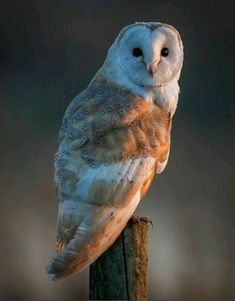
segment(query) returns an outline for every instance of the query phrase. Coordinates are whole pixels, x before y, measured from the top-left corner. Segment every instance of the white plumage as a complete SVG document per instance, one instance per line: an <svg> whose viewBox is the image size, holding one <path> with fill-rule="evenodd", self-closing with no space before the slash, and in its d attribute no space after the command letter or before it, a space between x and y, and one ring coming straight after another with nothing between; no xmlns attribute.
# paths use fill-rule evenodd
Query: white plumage
<svg viewBox="0 0 235 301"><path fill-rule="evenodd" d="M84 268L91 263L112 244L124 227L136 208L140 200L146 193L155 174L163 171L167 163L170 149L170 142L171 120L176 110L179 90L178 83L183 61L183 47L179 34L171 25L152 23L138 23L125 27L120 33L110 49L103 65L86 89L73 100L65 113L59 137L59 147L55 163L56 171L55 179L59 198L57 252L49 265L47 270L53 279L59 279Z"/></svg>

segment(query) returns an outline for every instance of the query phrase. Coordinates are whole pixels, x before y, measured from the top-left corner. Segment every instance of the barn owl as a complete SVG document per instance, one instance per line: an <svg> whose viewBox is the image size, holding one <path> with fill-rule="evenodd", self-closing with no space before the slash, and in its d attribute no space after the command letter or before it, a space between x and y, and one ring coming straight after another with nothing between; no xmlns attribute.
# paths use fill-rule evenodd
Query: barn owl
<svg viewBox="0 0 235 301"><path fill-rule="evenodd" d="M130 24L121 31L110 48L104 63L84 91L79 94L71 103L66 110L59 135L59 146L55 161L55 178L59 202L58 209L58 232L55 255L48 266L47 271L54 280L65 277L76 271L80 271L96 260L117 238L134 212L139 202L147 192L155 174L161 173L167 164L170 148L170 136L172 120L177 105L179 91L178 80L180 76L183 60L183 45L178 31L173 27L166 24L153 22L141 23Z"/></svg>

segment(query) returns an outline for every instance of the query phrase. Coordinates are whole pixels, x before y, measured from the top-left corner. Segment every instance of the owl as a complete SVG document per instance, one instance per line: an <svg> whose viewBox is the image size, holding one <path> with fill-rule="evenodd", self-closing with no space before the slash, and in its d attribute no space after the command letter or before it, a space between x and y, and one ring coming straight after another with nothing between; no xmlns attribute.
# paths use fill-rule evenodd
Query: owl
<svg viewBox="0 0 235 301"><path fill-rule="evenodd" d="M155 175L163 171L167 163L170 150L170 135L173 116L177 106L179 90L178 82L183 62L183 46L179 33L173 26L156 22L139 22L123 28L110 48L103 65L98 71L85 90L76 96L67 109L64 115L59 135L59 145L55 161L55 177L58 199L58 231L55 255L47 267L47 271L53 280L63 278L76 271L80 271L96 260L115 240L121 232L133 214L138 204L148 190Z"/></svg>

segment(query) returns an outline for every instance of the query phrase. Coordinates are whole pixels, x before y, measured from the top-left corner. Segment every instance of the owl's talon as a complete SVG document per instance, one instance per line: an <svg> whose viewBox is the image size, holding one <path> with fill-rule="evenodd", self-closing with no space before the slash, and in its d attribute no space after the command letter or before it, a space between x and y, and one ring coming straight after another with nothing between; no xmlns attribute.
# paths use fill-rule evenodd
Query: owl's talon
<svg viewBox="0 0 235 301"><path fill-rule="evenodd" d="M152 220L148 217L140 217L136 215L132 215L131 219L134 223L138 223L136 222L141 223L139 222L143 221L147 223L150 223L152 227L154 226Z"/></svg>
<svg viewBox="0 0 235 301"><path fill-rule="evenodd" d="M132 215L131 218L132 222L137 223L137 222L140 223L141 217L140 217L136 215Z"/></svg>

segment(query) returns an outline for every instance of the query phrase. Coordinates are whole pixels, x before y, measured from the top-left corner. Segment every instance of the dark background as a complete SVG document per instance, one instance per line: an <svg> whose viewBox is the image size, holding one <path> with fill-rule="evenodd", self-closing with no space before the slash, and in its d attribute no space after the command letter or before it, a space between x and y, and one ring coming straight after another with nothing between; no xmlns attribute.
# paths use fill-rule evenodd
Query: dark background
<svg viewBox="0 0 235 301"><path fill-rule="evenodd" d="M49 282L44 269L54 250L56 233L57 203L53 179L53 157L57 147L56 139L64 111L74 96L84 89L104 60L107 50L122 27L136 21L161 21L174 25L181 33L185 49L185 62L180 82L181 90L180 99L173 126L171 155L168 166L164 173L156 177L148 195L141 203L138 209L138 214L150 216L156 226L150 230L149 259L149 299L208 300L235 299L234 244L235 240L234 221L234 159L235 149L234 130L235 126L234 81L234 1L78 1L72 0L42 1L0 0L0 121L1 165L0 182L1 197L0 202L0 299L88 299L88 269L60 282Z"/></svg>

